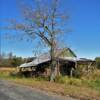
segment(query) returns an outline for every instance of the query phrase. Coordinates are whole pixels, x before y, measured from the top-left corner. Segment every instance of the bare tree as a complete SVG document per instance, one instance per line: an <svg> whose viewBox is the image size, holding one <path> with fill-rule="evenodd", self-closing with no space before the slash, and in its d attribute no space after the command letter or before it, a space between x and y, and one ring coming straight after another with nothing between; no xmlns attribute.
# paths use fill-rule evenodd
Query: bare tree
<svg viewBox="0 0 100 100"><path fill-rule="evenodd" d="M44 44L50 48L51 64L51 76L50 80L53 81L55 77L55 68L56 64L55 59L55 52L57 45L58 40L60 39L59 37L60 35L60 37L64 35L65 30L67 22L66 22L69 18L69 16L64 14L61 10L59 10L58 0L47 0L48 2L45 2L45 0L39 0L39 1L37 0L37 2L35 2L34 7L30 5L26 4L21 4L20 8L21 8L20 10L22 15L24 19L23 20L18 22L19 21L14 20L10 21L11 23L11 24L8 28L8 29L12 29L17 31L21 33L22 31L23 35L23 36L27 36L31 37L32 41L33 40L36 38L40 39ZM49 2L49 4L47 3ZM33 2L34 4L34 1Z"/></svg>

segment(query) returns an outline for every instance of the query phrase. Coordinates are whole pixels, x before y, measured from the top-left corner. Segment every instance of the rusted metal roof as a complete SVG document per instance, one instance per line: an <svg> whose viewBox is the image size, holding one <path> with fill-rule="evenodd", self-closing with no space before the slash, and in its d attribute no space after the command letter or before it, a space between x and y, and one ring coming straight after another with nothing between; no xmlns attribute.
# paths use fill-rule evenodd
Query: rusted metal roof
<svg viewBox="0 0 100 100"><path fill-rule="evenodd" d="M46 54L43 54L36 58L36 59L29 63L25 63L19 66L20 67L30 67L35 66L42 63L46 62L51 60L50 55L48 53L44 53Z"/></svg>
<svg viewBox="0 0 100 100"><path fill-rule="evenodd" d="M37 66L39 64L50 61L51 60L50 55L49 53L45 53L41 55L35 59L31 62L27 63L25 63L19 66L19 67L23 68L24 67L28 67ZM63 51L61 50L66 50L64 49L58 49L56 53L55 58L67 61L77 62L78 61L94 61L89 59L83 58L77 58L76 55L73 57L65 57L67 56L63 57L59 56L59 54ZM68 50L70 49L65 49Z"/></svg>

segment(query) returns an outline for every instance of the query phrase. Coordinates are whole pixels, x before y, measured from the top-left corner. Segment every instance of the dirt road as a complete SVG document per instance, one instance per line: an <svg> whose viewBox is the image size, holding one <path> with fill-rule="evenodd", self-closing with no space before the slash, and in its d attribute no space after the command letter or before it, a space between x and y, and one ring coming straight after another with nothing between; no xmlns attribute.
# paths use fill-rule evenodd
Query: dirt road
<svg viewBox="0 0 100 100"><path fill-rule="evenodd" d="M68 97L62 97L57 95L49 94L43 91L38 90L28 87L20 85L15 84L5 80L0 80L0 100L75 100L75 99Z"/></svg>

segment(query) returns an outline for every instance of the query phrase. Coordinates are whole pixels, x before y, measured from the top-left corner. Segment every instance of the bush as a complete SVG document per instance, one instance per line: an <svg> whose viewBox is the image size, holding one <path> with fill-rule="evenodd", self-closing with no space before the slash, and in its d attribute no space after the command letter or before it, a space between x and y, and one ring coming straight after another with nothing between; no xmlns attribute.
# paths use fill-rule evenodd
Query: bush
<svg viewBox="0 0 100 100"><path fill-rule="evenodd" d="M75 78L71 78L67 76L58 76L60 77L56 77L55 82L66 84L73 85L77 85L78 86L82 85L82 80L80 79Z"/></svg>
<svg viewBox="0 0 100 100"><path fill-rule="evenodd" d="M23 77L23 74L20 72L10 72L10 76L13 77Z"/></svg>
<svg viewBox="0 0 100 100"><path fill-rule="evenodd" d="M70 79L66 76L58 76L55 78L55 82L62 83L68 83L66 82Z"/></svg>
<svg viewBox="0 0 100 100"><path fill-rule="evenodd" d="M80 77L84 74L83 73L80 69L76 69L74 73L75 73L75 77L78 78L82 78Z"/></svg>
<svg viewBox="0 0 100 100"><path fill-rule="evenodd" d="M49 81L50 78L49 77L39 76L35 78L37 79L35 80L42 81Z"/></svg>
<svg viewBox="0 0 100 100"><path fill-rule="evenodd" d="M70 80L68 84L73 85L79 86L82 85L82 80L75 78L70 78Z"/></svg>

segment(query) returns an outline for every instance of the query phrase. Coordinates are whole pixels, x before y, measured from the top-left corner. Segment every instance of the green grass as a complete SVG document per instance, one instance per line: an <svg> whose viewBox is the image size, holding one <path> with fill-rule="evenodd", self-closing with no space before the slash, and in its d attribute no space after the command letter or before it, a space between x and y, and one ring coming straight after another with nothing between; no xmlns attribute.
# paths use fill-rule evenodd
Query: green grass
<svg viewBox="0 0 100 100"><path fill-rule="evenodd" d="M98 79L97 79L93 81L93 80L88 83L88 86L99 91L100 91L100 78Z"/></svg>
<svg viewBox="0 0 100 100"><path fill-rule="evenodd" d="M0 72L0 78L6 79L4 78L10 78L9 73L10 72Z"/></svg>

